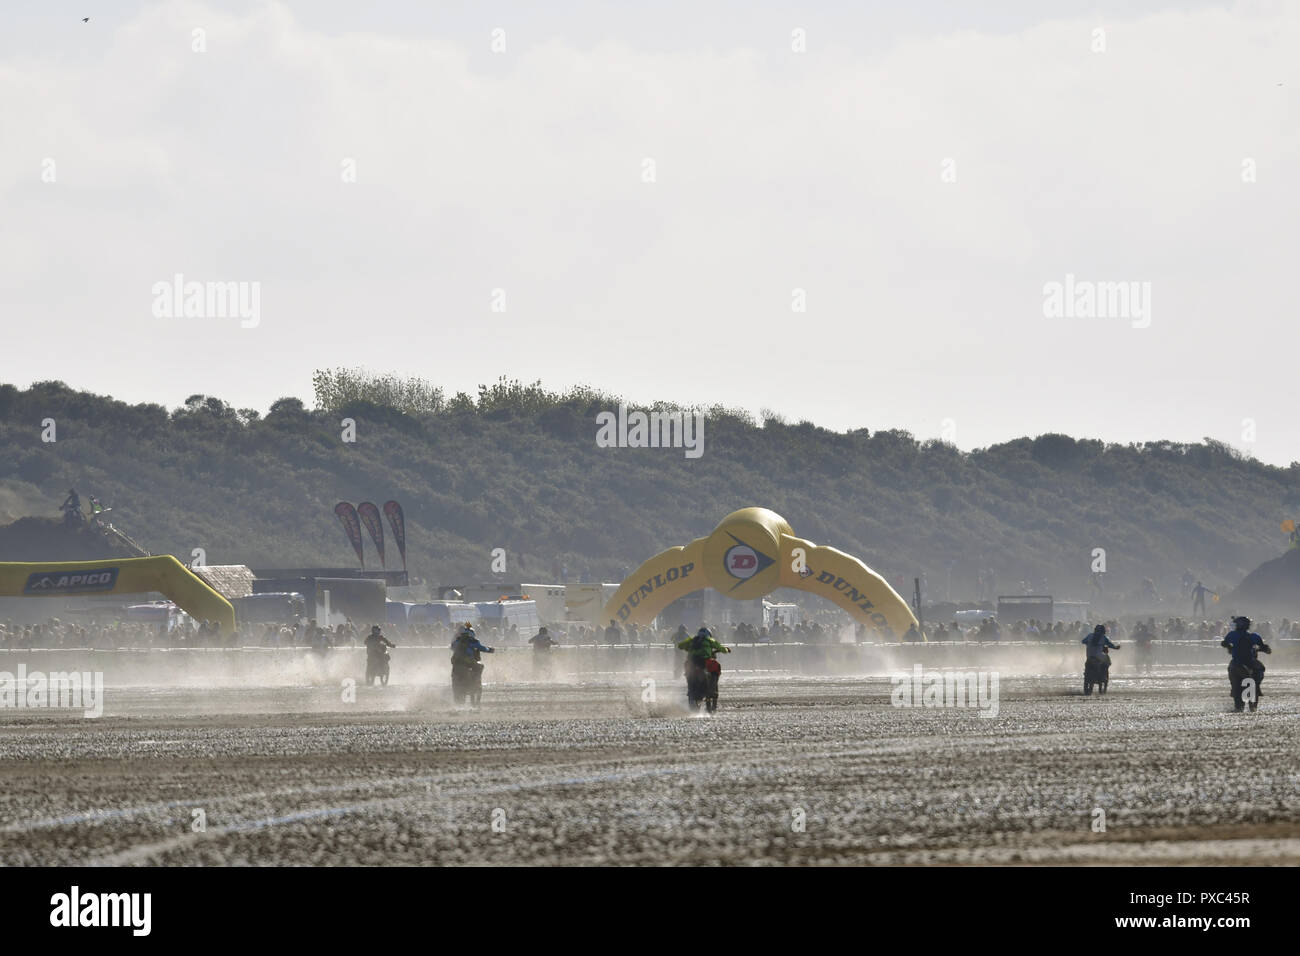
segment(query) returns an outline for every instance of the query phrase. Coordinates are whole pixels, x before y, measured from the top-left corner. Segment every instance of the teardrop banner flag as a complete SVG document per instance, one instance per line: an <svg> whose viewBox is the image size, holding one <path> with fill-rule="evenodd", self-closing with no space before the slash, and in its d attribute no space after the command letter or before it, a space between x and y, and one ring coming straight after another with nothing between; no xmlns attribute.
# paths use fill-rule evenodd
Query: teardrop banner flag
<svg viewBox="0 0 1300 956"><path fill-rule="evenodd" d="M383 510L388 519L393 532L393 536L400 554L404 571L406 567L406 541L403 509L394 499L385 503Z"/></svg>
<svg viewBox="0 0 1300 956"><path fill-rule="evenodd" d="M334 509L336 515L339 519L363 569L364 569L363 542L358 514L354 506L347 502L339 502Z"/></svg>
<svg viewBox="0 0 1300 956"><path fill-rule="evenodd" d="M363 502L357 506L357 512L362 523L368 532L377 549L381 562L381 567L386 567L384 545L384 535L383 526L378 507L373 502Z"/></svg>

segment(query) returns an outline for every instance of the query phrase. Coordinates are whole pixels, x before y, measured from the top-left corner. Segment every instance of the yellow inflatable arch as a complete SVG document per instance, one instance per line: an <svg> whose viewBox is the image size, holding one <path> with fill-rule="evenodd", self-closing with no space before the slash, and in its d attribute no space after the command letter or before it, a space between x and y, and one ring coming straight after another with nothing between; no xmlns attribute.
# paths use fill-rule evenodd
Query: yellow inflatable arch
<svg viewBox="0 0 1300 956"><path fill-rule="evenodd" d="M728 514L709 536L663 552L643 563L619 588L604 607L603 619L647 626L666 606L684 595L710 587L737 600L753 600L781 587L798 588L831 600L858 621L881 632L888 628L899 638L917 621L910 607L884 579L852 555L797 537L784 518L768 509L750 507Z"/></svg>
<svg viewBox="0 0 1300 956"><path fill-rule="evenodd" d="M235 614L232 605L172 555L154 557L76 562L23 563L0 562L0 596L50 597L118 593L126 594L161 592L196 619L219 623L223 633L230 634L235 630Z"/></svg>

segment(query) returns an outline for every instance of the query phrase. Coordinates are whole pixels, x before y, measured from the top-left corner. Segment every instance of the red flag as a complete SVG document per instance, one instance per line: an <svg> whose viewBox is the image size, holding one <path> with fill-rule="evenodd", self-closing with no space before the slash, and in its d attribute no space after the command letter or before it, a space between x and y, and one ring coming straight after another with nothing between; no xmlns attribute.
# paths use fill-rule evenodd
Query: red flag
<svg viewBox="0 0 1300 956"><path fill-rule="evenodd" d="M378 507L374 504L367 501L357 506L357 512L361 522L365 527L373 541L379 554L381 562L381 567L386 567L384 547L384 531Z"/></svg>
<svg viewBox="0 0 1300 956"><path fill-rule="evenodd" d="M406 568L406 542L403 511L400 505L394 500L390 500L383 505L383 510L388 519L401 557L404 571Z"/></svg>
<svg viewBox="0 0 1300 956"><path fill-rule="evenodd" d="M339 502L334 509L336 515L339 519L363 569L364 569L363 543L357 510L349 502Z"/></svg>

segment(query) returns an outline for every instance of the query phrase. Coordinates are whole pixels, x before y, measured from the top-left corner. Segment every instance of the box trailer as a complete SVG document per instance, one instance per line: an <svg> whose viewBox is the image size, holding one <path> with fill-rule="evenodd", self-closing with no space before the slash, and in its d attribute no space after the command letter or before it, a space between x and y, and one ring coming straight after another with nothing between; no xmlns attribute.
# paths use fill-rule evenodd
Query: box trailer
<svg viewBox="0 0 1300 956"><path fill-rule="evenodd" d="M1001 625L1006 626L1013 624L1017 621L1026 621L1035 620L1048 624L1053 623L1054 605L1053 598L1049 595L1019 595L1015 596L999 596L997 600L997 609L996 618Z"/></svg>
<svg viewBox="0 0 1300 956"><path fill-rule="evenodd" d="M400 625L404 626L408 624L410 611L414 604L410 602L402 602L389 600L385 602L386 616L386 623L390 625Z"/></svg>
<svg viewBox="0 0 1300 956"><path fill-rule="evenodd" d="M525 583L520 586L522 598L534 600L537 604L538 614L542 622L546 624L562 623L566 621L566 587L561 585L531 584Z"/></svg>
<svg viewBox="0 0 1300 956"><path fill-rule="evenodd" d="M305 596L298 592L265 592L234 598L230 601L235 610L237 622L252 624L262 623L295 624L306 615L306 603Z"/></svg>
<svg viewBox="0 0 1300 956"><path fill-rule="evenodd" d="M516 626L520 637L524 639L530 638L536 634L541 624L536 602L532 600L517 600L508 599L492 602L479 602L475 604L480 621L486 626L495 626L500 634L504 635L512 625Z"/></svg>
<svg viewBox="0 0 1300 956"><path fill-rule="evenodd" d="M416 603L411 608L408 615L408 623L424 625L439 623L451 627L456 627L463 623L477 623L479 616L476 606L465 602L443 601Z"/></svg>
<svg viewBox="0 0 1300 956"><path fill-rule="evenodd" d="M315 579L315 593L312 600L317 610L317 622L331 626L336 625L340 614L367 633L372 625L385 623L387 619L386 598L386 583L380 579L327 578L319 577Z"/></svg>
<svg viewBox="0 0 1300 956"><path fill-rule="evenodd" d="M777 623L793 628L802 620L802 609L796 603L771 603L763 601L763 627L770 627Z"/></svg>
<svg viewBox="0 0 1300 956"><path fill-rule="evenodd" d="M609 621L600 619L604 604L602 584L577 584L567 586L565 593L565 612L567 621L581 623L606 625Z"/></svg>
<svg viewBox="0 0 1300 956"><path fill-rule="evenodd" d="M1078 622L1086 624L1090 607L1089 602L1075 601L1056 601L1053 606L1054 622L1073 623Z"/></svg>

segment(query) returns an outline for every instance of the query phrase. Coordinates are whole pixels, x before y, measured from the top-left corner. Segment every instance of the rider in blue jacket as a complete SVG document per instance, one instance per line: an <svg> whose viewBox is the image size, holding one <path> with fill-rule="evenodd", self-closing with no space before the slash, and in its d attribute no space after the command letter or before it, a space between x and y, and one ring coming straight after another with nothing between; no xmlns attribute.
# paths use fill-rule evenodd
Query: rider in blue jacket
<svg viewBox="0 0 1300 956"><path fill-rule="evenodd" d="M1119 645L1112 643L1106 635L1106 629L1104 624L1098 624L1092 633L1085 636L1081 641L1087 648L1087 658L1092 659L1100 659L1109 664L1109 656L1106 649L1119 649Z"/></svg>
<svg viewBox="0 0 1300 956"><path fill-rule="evenodd" d="M476 661L480 653L494 653L494 649L479 642L471 624L464 624L451 644L454 664L458 657L467 658L471 661Z"/></svg>
<svg viewBox="0 0 1300 956"><path fill-rule="evenodd" d="M1243 693L1244 683L1248 678L1254 680L1254 698L1250 702L1250 711L1256 710L1265 667L1257 658L1258 652L1271 653L1271 648L1258 634L1249 631L1251 620L1243 615L1233 618L1235 629L1224 637L1220 644L1230 651L1229 675L1235 711L1244 710Z"/></svg>

